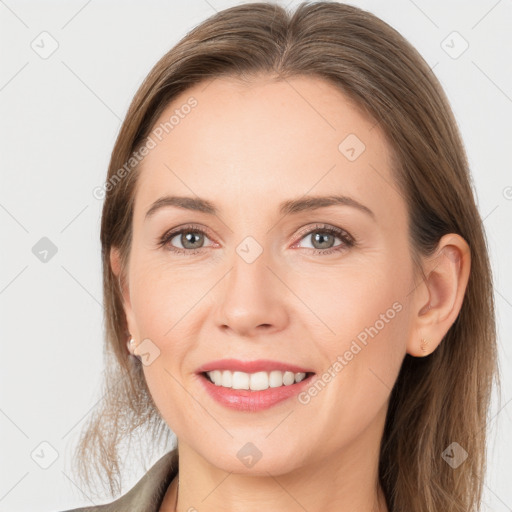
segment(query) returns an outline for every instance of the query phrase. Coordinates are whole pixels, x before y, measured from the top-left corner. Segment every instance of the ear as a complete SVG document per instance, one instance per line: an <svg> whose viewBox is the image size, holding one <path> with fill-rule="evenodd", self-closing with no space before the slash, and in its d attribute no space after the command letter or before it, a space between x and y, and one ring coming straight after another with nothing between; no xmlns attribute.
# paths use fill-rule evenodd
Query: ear
<svg viewBox="0 0 512 512"><path fill-rule="evenodd" d="M113 272L118 279L121 292L123 307L125 314L129 333L135 339L137 343L140 342L139 336L131 304L128 279L127 278L128 272L123 273L121 256L119 248L115 247L111 247L110 252L110 264ZM123 274L127 276L123 279Z"/></svg>
<svg viewBox="0 0 512 512"><path fill-rule="evenodd" d="M471 260L469 244L458 234L448 234L441 237L434 255L423 262L427 278L420 283L414 290L413 305L414 316L412 322L411 334L407 343L407 353L416 357L422 357L430 354L436 349L458 316L462 305L469 277Z"/></svg>

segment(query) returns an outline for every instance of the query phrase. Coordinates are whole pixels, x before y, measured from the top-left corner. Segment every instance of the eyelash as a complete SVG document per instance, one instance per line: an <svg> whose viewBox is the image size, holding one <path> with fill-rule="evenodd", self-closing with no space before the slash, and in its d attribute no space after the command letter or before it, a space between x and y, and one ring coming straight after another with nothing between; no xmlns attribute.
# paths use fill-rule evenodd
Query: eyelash
<svg viewBox="0 0 512 512"><path fill-rule="evenodd" d="M317 224L306 232L300 234L299 241L306 237L316 232L323 233L328 233L342 240L343 243L333 248L323 250L321 249L310 249L314 254L321 255L328 255L336 252L340 252L353 247L357 244L355 240L347 231L335 227L323 224ZM189 225L174 231L166 232L158 241L158 247L164 247L168 244L168 250L177 254L184 255L194 255L199 253L206 248L192 249L183 249L172 246L169 243L175 236L184 233L199 233L208 237L208 233L201 228L193 225Z"/></svg>

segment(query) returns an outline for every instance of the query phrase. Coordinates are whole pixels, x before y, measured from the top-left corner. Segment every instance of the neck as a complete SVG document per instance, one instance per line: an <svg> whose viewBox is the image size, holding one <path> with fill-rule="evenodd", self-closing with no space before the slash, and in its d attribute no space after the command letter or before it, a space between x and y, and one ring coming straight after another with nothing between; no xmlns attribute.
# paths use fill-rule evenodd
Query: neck
<svg viewBox="0 0 512 512"><path fill-rule="evenodd" d="M388 512L384 496L378 481L378 463L380 442L385 418L385 414L341 450L317 457L313 453L307 462L284 473L272 472L272 462L267 460L267 469L258 475L235 473L235 468L226 471L212 464L181 439L179 441L179 494L177 490L178 476L173 480L165 496L160 512L174 512L177 497L177 511L198 510L209 512L221 510L228 512L258 512L262 509L275 510L285 510L289 512L346 512L356 510L360 512Z"/></svg>

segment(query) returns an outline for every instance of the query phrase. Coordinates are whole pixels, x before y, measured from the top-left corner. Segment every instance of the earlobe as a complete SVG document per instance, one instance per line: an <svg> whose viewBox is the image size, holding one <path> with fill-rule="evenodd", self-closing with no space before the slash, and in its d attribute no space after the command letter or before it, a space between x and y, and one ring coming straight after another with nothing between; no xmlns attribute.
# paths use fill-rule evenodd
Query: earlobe
<svg viewBox="0 0 512 512"><path fill-rule="evenodd" d="M423 357L430 354L435 350L457 318L461 309L470 273L470 250L466 241L460 236L456 234L447 234L440 239L436 252L425 264L427 271L427 279L417 287L414 299L414 307L413 311L417 311L413 324L412 331L407 344L407 353L416 357Z"/></svg>

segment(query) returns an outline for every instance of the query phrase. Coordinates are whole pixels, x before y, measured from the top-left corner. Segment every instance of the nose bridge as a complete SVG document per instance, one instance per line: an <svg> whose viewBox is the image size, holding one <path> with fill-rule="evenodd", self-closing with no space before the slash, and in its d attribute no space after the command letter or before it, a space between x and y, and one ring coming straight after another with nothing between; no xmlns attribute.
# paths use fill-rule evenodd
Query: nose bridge
<svg viewBox="0 0 512 512"><path fill-rule="evenodd" d="M262 291L267 280L268 268L270 257L270 252L266 250L252 237L246 237L235 249L235 253L232 259L232 269L228 280L231 291L237 293L243 292L253 294Z"/></svg>
<svg viewBox="0 0 512 512"><path fill-rule="evenodd" d="M279 283L268 267L271 266L271 252L264 249L261 244L251 237L246 237L235 249L230 264L231 271L227 275L221 290L217 312L217 324L238 333L248 335L260 326L264 326L267 330L271 327L278 329L282 328L286 317L283 300L283 291Z"/></svg>

